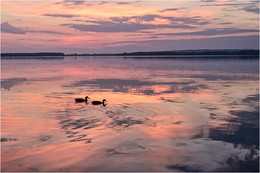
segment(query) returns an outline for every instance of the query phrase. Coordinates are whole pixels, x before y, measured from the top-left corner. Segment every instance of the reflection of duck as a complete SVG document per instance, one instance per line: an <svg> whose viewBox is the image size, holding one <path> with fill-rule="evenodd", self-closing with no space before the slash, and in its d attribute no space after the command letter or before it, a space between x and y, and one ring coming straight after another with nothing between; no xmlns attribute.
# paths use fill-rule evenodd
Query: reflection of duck
<svg viewBox="0 0 260 173"><path fill-rule="evenodd" d="M90 97L86 96L85 99L81 98L77 98L76 97L75 102L87 102L89 98Z"/></svg>
<svg viewBox="0 0 260 173"><path fill-rule="evenodd" d="M107 100L103 99L102 103L101 101L92 101L93 106L94 105L98 105L103 104L103 106L106 106L105 101Z"/></svg>

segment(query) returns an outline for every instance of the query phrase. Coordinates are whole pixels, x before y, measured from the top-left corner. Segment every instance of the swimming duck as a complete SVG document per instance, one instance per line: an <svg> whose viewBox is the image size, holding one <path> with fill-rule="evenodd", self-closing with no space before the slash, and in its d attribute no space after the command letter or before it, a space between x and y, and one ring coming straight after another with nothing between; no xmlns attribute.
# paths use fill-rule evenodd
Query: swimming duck
<svg viewBox="0 0 260 173"><path fill-rule="evenodd" d="M105 101L107 100L103 99L102 103L101 101L92 101L93 106L94 105L98 105L103 104L105 107Z"/></svg>
<svg viewBox="0 0 260 173"><path fill-rule="evenodd" d="M85 99L81 98L77 98L76 97L75 102L87 102L89 98L90 97L86 96Z"/></svg>

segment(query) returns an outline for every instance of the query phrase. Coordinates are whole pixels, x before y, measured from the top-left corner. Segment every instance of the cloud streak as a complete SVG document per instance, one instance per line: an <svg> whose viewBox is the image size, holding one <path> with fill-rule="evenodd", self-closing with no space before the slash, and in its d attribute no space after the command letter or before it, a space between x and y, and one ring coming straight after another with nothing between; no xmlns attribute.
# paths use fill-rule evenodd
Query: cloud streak
<svg viewBox="0 0 260 173"><path fill-rule="evenodd" d="M181 10L178 8L169 8L167 9L160 10L157 12L163 12L174 11Z"/></svg>
<svg viewBox="0 0 260 173"><path fill-rule="evenodd" d="M67 18L80 17L80 15L76 15L66 14L43 14L43 16L56 17Z"/></svg>
<svg viewBox="0 0 260 173"><path fill-rule="evenodd" d="M14 34L23 34L21 35L28 33L39 33L54 34L58 34L62 35L66 33L64 33L55 31L41 30L36 30L24 29L17 27L13 26L10 24L8 23L10 22L5 22L1 24L1 32L5 33Z"/></svg>
<svg viewBox="0 0 260 173"><path fill-rule="evenodd" d="M130 24L124 23L107 23L107 22L103 24L104 23L100 22L99 25L93 25L75 24L63 24L60 26L68 26L77 30L81 31L100 32L134 32L142 30L152 29L161 28L192 28L192 26L182 24L172 25L158 25L144 24L128 23Z"/></svg>
<svg viewBox="0 0 260 173"><path fill-rule="evenodd" d="M232 7L239 6L242 4L238 3L225 3L221 4L204 4L199 7L208 7L212 6L210 7L224 6L232 6L230 7L234 6Z"/></svg>
<svg viewBox="0 0 260 173"><path fill-rule="evenodd" d="M148 51L152 50L156 51L163 50L181 50L185 47L187 49L201 49L201 47L205 48L206 49L227 49L225 48L234 49L258 49L259 47L259 35L253 35L251 36L231 36L210 38L190 39L168 40L164 39L164 40L155 39L157 40L135 41L127 41L115 42L104 44L103 44L107 50L114 51L118 52L119 49L122 53L128 49L137 51Z"/></svg>
<svg viewBox="0 0 260 173"><path fill-rule="evenodd" d="M256 29L246 29L230 28L224 28L222 29L209 29L202 31L189 32L173 33L153 34L156 35L168 35L166 36L172 35L176 36L185 35L201 35L206 36L223 35L235 34L242 33L248 33L252 32L255 33L260 31Z"/></svg>
<svg viewBox="0 0 260 173"><path fill-rule="evenodd" d="M214 2L218 0L216 0L201 0L201 2Z"/></svg>
<svg viewBox="0 0 260 173"><path fill-rule="evenodd" d="M83 0L64 0L60 2L56 2L56 4L61 4L70 5L74 5L79 6L77 5L82 5L86 2Z"/></svg>
<svg viewBox="0 0 260 173"><path fill-rule="evenodd" d="M163 16L155 14L151 14L147 15L139 16L124 17L126 16L120 17L112 17L110 18L106 21L92 21L86 20L86 22L90 22L95 24L72 24L74 23L66 24L61 24L61 26L67 26L74 29L81 31L100 32L134 32L142 30L154 29L161 28L194 28L199 25L204 25L210 23L207 21L203 20L199 17L198 16L192 17L179 17ZM159 23L153 23L158 20L162 20L162 19L167 21L169 23L165 24Z"/></svg>
<svg viewBox="0 0 260 173"><path fill-rule="evenodd" d="M160 19L169 20L167 21L171 24L180 24L178 23L186 24L201 25L208 24L209 22L205 20L200 18L199 16L189 17L178 17L166 16L162 16L158 14L148 14L146 15L138 16L124 17L126 16L120 17L111 17L110 20L112 20L114 22L124 22L122 23L133 21L140 23L143 22L149 22L156 21L156 19ZM172 8L171 10L173 10Z"/></svg>
<svg viewBox="0 0 260 173"><path fill-rule="evenodd" d="M259 7L258 7L254 5L251 5L247 6L241 9L247 12L256 13L254 14L259 14Z"/></svg>
<svg viewBox="0 0 260 173"><path fill-rule="evenodd" d="M11 25L7 22L5 22L1 24L1 32L15 34L24 34L27 32L22 29L18 27L15 27Z"/></svg>

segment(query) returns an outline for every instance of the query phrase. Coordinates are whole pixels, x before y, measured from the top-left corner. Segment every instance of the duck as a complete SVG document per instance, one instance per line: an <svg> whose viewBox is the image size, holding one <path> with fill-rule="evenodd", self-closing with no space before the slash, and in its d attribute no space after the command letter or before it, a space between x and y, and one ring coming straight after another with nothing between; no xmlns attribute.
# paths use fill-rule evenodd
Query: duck
<svg viewBox="0 0 260 173"><path fill-rule="evenodd" d="M103 104L103 106L107 105L105 103L106 99L103 99L103 101L92 101L92 104L95 105L99 105Z"/></svg>
<svg viewBox="0 0 260 173"><path fill-rule="evenodd" d="M82 102L87 102L89 98L90 97L86 96L85 99L81 98L77 98L76 97L75 102L79 103Z"/></svg>

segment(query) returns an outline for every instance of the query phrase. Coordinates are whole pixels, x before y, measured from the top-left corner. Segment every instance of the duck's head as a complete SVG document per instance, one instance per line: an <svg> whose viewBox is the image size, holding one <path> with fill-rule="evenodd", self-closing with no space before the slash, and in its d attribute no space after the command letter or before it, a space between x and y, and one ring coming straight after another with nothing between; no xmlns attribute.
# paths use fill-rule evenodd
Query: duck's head
<svg viewBox="0 0 260 173"><path fill-rule="evenodd" d="M88 100L90 98L87 96L86 95L85 100Z"/></svg>
<svg viewBox="0 0 260 173"><path fill-rule="evenodd" d="M103 106L106 106L108 104L104 101L106 101L106 99L103 99L103 103L102 101Z"/></svg>

